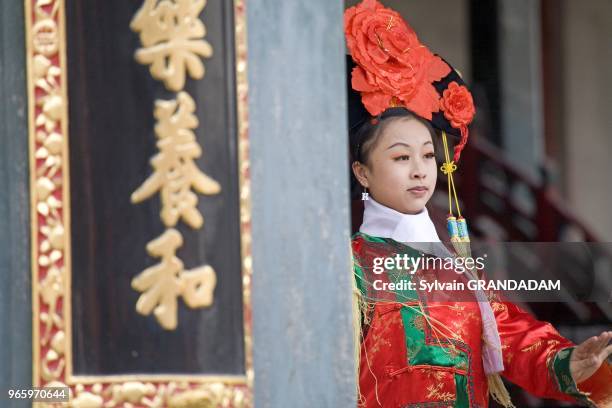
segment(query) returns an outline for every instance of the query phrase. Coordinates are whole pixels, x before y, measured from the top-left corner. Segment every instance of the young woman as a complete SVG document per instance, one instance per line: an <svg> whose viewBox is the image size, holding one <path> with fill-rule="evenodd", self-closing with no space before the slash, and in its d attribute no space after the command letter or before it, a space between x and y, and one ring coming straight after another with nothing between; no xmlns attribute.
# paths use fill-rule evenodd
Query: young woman
<svg viewBox="0 0 612 408"><path fill-rule="evenodd" d="M449 64L422 45L414 32L397 13L384 7L377 0L365 0L345 12L345 32L351 57L350 134L353 174L363 189L364 207L363 223L352 241L359 313L359 407L488 407L490 394L505 407L513 406L500 378L504 377L540 397L568 401L578 401L592 407L612 407L612 370L606 360L612 352L612 332L605 332L578 345L564 338L548 323L539 321L515 305L496 296L487 296L481 291L470 292L468 298L411 287L408 282L458 279L441 274L440 267L424 267L418 260L470 256L465 220L449 216L450 240L456 244L454 253L442 244L425 206L435 190L437 175L436 153L445 155L442 171L449 177L449 198L455 196L452 176L468 137L468 127L475 113L471 95L458 74ZM458 139L451 159L448 136ZM468 273L460 276L465 281L474 276Z"/></svg>

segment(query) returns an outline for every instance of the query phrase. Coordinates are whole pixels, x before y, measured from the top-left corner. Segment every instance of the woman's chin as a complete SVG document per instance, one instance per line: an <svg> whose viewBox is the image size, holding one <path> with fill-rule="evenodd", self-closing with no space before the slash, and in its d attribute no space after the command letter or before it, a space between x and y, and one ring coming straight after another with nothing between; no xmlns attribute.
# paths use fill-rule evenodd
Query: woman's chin
<svg viewBox="0 0 612 408"><path fill-rule="evenodd" d="M401 212L405 214L415 215L421 213L425 207L424 203L422 206L416 206L413 204L414 205L406 206L399 212Z"/></svg>
<svg viewBox="0 0 612 408"><path fill-rule="evenodd" d="M429 197L423 197L416 199L412 199L408 202L404 201L402 204L400 212L407 214L417 214L423 211L428 201Z"/></svg>

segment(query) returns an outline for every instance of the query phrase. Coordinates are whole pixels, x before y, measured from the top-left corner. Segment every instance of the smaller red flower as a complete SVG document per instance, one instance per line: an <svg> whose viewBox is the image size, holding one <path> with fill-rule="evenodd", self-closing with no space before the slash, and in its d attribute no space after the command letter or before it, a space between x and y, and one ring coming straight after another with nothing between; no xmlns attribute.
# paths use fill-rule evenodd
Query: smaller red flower
<svg viewBox="0 0 612 408"><path fill-rule="evenodd" d="M475 109L472 96L468 89L464 86L459 85L458 83L453 81L449 85L446 90L443 91L443 95L440 101L440 108L444 113L445 118L449 121L454 128L459 129L470 124L475 114Z"/></svg>
<svg viewBox="0 0 612 408"><path fill-rule="evenodd" d="M449 85L446 90L444 90L442 98L440 98L440 108L444 113L445 118L449 121L452 127L460 130L461 136L460 142L454 147L454 162L458 162L460 157L461 152L464 148L467 142L468 136L468 126L471 122L475 114L475 108L471 94L465 86L461 86L457 82L453 81Z"/></svg>

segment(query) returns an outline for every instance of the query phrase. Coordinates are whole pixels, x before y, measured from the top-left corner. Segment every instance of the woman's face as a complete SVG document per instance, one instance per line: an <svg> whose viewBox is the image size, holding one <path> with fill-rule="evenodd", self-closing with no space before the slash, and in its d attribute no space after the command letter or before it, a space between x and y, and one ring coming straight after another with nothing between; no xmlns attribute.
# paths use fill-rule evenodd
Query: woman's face
<svg viewBox="0 0 612 408"><path fill-rule="evenodd" d="M397 211L407 214L416 214L422 211L435 189L437 174L437 167L431 135L427 127L417 120L410 118L394 120L388 124L370 151L367 165L357 162L352 164L353 172L363 187L367 187L371 196L378 202Z"/></svg>

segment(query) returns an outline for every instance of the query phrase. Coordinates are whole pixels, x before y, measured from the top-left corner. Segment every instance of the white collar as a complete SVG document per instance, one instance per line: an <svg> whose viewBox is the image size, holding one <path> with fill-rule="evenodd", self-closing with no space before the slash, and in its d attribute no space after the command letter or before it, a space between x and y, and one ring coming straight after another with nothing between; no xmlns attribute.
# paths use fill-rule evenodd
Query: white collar
<svg viewBox="0 0 612 408"><path fill-rule="evenodd" d="M426 208L417 214L405 214L383 205L377 202L371 196L364 203L364 210L363 221L359 231L370 236L385 238L390 238L396 241L404 243L412 243L409 245L428 253L445 256L450 253L442 243Z"/></svg>
<svg viewBox="0 0 612 408"><path fill-rule="evenodd" d="M399 242L440 242L434 225L429 216L427 209L425 207L419 214L404 214L381 204L370 197L364 203L364 211L363 222L360 228L360 232L373 236L387 238L391 238Z"/></svg>

